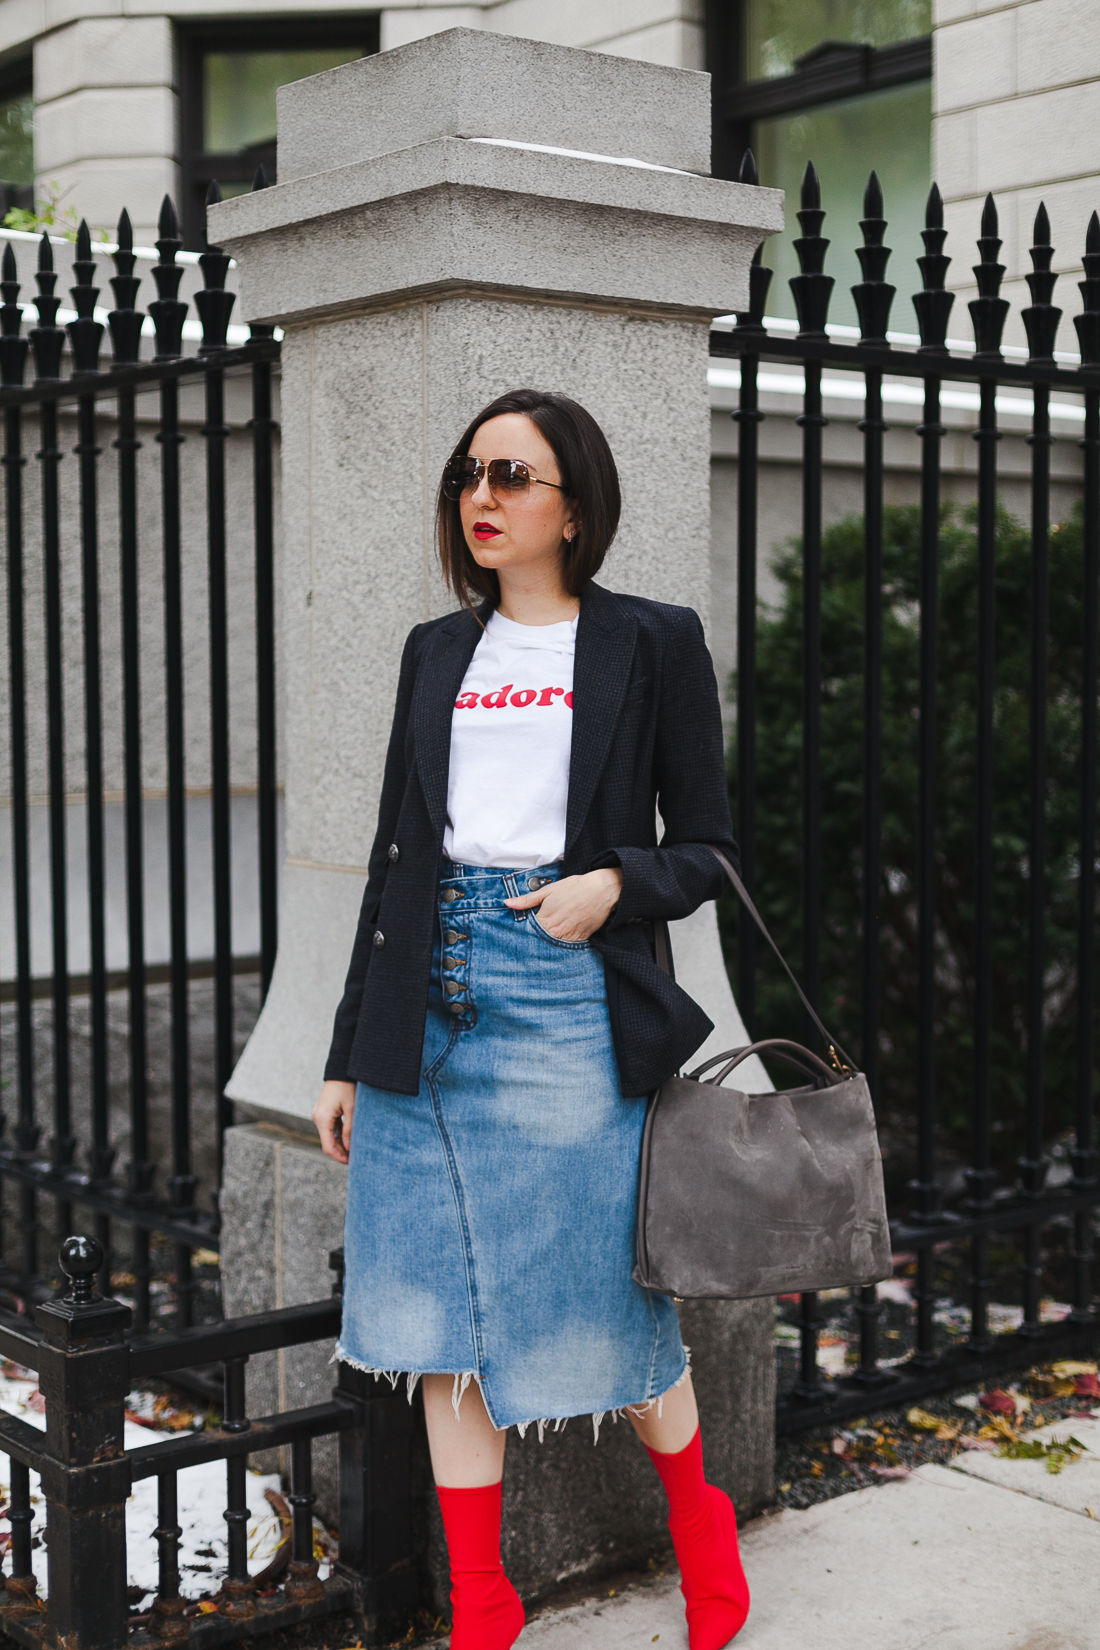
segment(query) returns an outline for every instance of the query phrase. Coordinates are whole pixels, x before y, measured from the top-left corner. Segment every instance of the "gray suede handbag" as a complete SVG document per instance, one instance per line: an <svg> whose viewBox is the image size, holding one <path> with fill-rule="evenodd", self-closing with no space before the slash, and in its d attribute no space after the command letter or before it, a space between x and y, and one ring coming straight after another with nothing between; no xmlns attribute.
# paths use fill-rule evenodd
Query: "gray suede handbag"
<svg viewBox="0 0 1100 1650"><path fill-rule="evenodd" d="M681 1299L758 1297L874 1283L892 1276L892 1259L880 1152L868 1084L827 1033L778 951L739 877L724 855L713 849L744 905L784 967L823 1038L833 1065L799 1044L773 1038L710 1058L689 1075L669 1078L651 1097L645 1122L640 1160L635 1279L643 1287ZM807 1081L791 1089L752 1095L721 1085L753 1053L768 1053L796 1067ZM658 924L657 962L668 971L667 932Z"/></svg>

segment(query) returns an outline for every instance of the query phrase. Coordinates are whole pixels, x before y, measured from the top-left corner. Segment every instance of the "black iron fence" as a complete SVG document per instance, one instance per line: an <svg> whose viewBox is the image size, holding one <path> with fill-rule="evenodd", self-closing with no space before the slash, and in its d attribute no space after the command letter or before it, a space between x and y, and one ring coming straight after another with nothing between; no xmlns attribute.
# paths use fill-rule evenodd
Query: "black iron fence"
<svg viewBox="0 0 1100 1650"><path fill-rule="evenodd" d="M252 1420L245 1405L245 1368L250 1355L329 1338L339 1330L339 1298L190 1329L132 1335L130 1309L100 1295L94 1281L106 1258L96 1239L70 1238L58 1257L69 1286L59 1298L37 1306L32 1324L5 1315L0 1327L0 1354L37 1371L46 1406L45 1435L19 1418L0 1413L0 1447L10 1459L10 1566L0 1585L0 1631L35 1650L62 1643L74 1650L120 1650L125 1644L206 1646L238 1640L341 1610L355 1612L362 1642L373 1643L380 1623L415 1604L409 1488L412 1409L385 1384L341 1364L335 1395L327 1402ZM224 1410L218 1425L127 1451L123 1446L126 1395L141 1381L213 1362L224 1366ZM180 1595L177 1477L181 1470L214 1460L226 1463L227 1572L202 1607ZM247 1457L281 1445L291 1452L291 1528L261 1575L249 1576ZM126 1503L134 1482L157 1479L158 1588L150 1610L135 1615L127 1599ZM340 1557L323 1580L314 1553L311 1447L314 1439L338 1436ZM47 1502L48 1598L39 1599L32 1561L30 1472L38 1472Z"/></svg>
<svg viewBox="0 0 1100 1650"><path fill-rule="evenodd" d="M791 363L802 369L801 542L800 938L804 988L827 1018L840 1007L822 983L822 771L823 651L823 368L861 376L863 388L863 576L861 925L849 942L861 950L862 1062L877 1102L882 1101L881 984L891 965L882 945L881 908L886 889L883 850L884 381L915 380L921 385L919 546L916 840L910 901L916 956L916 1173L907 1193L892 1209L895 1250L916 1255L914 1350L898 1368L882 1368L876 1290L864 1289L857 1300L860 1364L841 1379L825 1380L818 1365L818 1298L800 1300L800 1379L779 1403L779 1428L785 1432L968 1381L1096 1341L1098 1317L1092 1279L1093 1222L1100 1199L1094 1138L1096 969L1098 600L1100 571L1100 221L1094 213L1086 235L1078 364L1054 358L1058 321L1048 215L1040 205L1031 252L1030 305L1021 312L1029 350L1001 349L1010 304L1002 297L997 212L991 196L982 212L972 351L947 345L954 295L947 290L943 208L935 185L928 199L920 289L913 298L920 334L907 345L886 338L895 288L888 283L882 194L873 173L866 193L860 283L852 289L859 320L858 340L847 342L826 330L831 291L819 182L811 163L803 180L797 249L801 272L790 283L800 325L795 337L764 325L770 273L756 254L749 307L732 330L711 332L711 355L739 360L738 595L735 804L746 883L754 889L765 844L758 836L758 613L759 367L762 361ZM972 841L970 1162L962 1206L947 1210L937 1172L937 1058L943 956L938 944L941 825L937 807L937 648L941 554L941 394L953 380L978 387L974 735L970 794ZM1026 880L1023 1149L1014 1186L998 1186L993 1143L1009 1100L994 1090L992 1049L1000 976L994 952L994 758L997 724L998 389L1013 385L1030 394L1030 680L1028 688L1028 838L1019 875ZM1071 891L1077 930L1075 978L1050 983L1044 957L1051 890L1046 879L1046 821L1056 777L1048 770L1051 392L1063 392L1083 404L1080 623L1080 680L1075 684L1077 851ZM1044 1127L1044 1025L1054 991L1076 1002L1075 1123L1069 1182L1050 1189ZM965 1345L943 1351L935 1334L936 1274L945 1248L970 1248L970 1329ZM993 1336L989 1323L991 1239L1006 1233L1019 1241L1023 1320L1014 1334ZM1052 1222L1071 1225L1072 1309L1061 1323L1041 1323L1042 1233ZM757 959L752 925L741 919L737 934L737 997L750 1032L757 1032ZM741 179L757 182L750 154Z"/></svg>
<svg viewBox="0 0 1100 1650"><path fill-rule="evenodd" d="M220 1137L229 1116L223 1092L234 1062L234 1002L233 865L230 727L226 394L243 375L251 381L253 612L233 618L252 627L259 955L242 959L266 992L276 950L277 910L272 371L280 352L271 328L258 328L236 349L226 344L234 295L225 288L230 257L213 247L199 257L204 286L194 296L202 333L196 352L184 353L189 306L179 298L181 241L174 208L167 197L161 213L148 323L136 306L140 284L128 215L122 214L111 282L115 303L104 323L97 318L96 259L86 224L77 235L72 301L77 318L59 327L53 244L44 233L38 251L36 326L23 338L16 259L9 241L0 274L0 404L4 415L14 958L15 1115L0 1125L0 1181L18 1185L17 1242L2 1249L0 1280L23 1302L50 1294L40 1247L43 1197L52 1200L57 1239L74 1229L74 1205L92 1211L104 1259L102 1287L110 1295L112 1228L120 1221L132 1231L130 1293L138 1325L150 1324L153 1233L174 1246L170 1274L178 1326L193 1321L193 1251L217 1243L216 1184L200 1203L193 1139L190 997L196 975L213 981L213 1160L220 1169ZM189 936L189 795L185 711L197 612L205 627L210 746L206 755L213 943L195 958ZM109 969L104 755L107 735L121 768L126 966ZM49 972L36 971L32 933L32 843L28 770L44 743L48 781ZM155 889L167 931L167 962L147 962L149 888L147 795L143 743L157 745L167 819L163 887ZM158 1163L151 1145L149 991L159 979L167 985L166 1047L156 1051L170 1088L170 1149ZM129 1161L120 1173L112 1137L109 994L125 989ZM201 385L206 472L201 492L181 470L181 393ZM74 786L67 746L83 744L84 869L81 888L71 888L69 804ZM65 518L60 415L75 412L79 474L75 524ZM141 530L152 515L161 547L159 617L141 586ZM35 638L46 658L28 651L28 537L40 531L41 597ZM205 537L205 592L185 613L184 535ZM75 1094L72 1024L74 986L87 995L87 1059ZM86 973L72 978L70 924L74 896L87 899ZM40 528L25 521L24 479L28 421L36 465ZM139 485L138 451L150 436L159 450L159 501ZM114 453L110 544L102 534L105 441ZM159 681L143 680L143 658L150 629L159 629ZM107 591L121 603L111 620L119 655L105 660L101 632L109 615ZM69 650L79 662L76 727L66 695L74 680ZM43 1064L52 1092L52 1131L44 1132ZM90 1139L77 1142L73 1100L90 1122ZM111 727L105 721L105 665L112 671ZM42 1027L34 1004L47 993L53 1010ZM156 337L152 359L142 359L142 329ZM44 683L43 713L31 724L36 689ZM104 367L99 356L108 331L114 360ZM79 598L72 594L79 547ZM34 382L23 383L30 355Z"/></svg>
<svg viewBox="0 0 1100 1650"><path fill-rule="evenodd" d="M74 261L74 320L58 326L52 245L39 245L37 326L22 338L17 272L10 244L0 271L0 406L4 408L14 976L12 996L17 1106L0 1140L0 1179L18 1190L17 1245L2 1249L2 1282L29 1310L0 1310L0 1353L38 1372L47 1408L45 1439L15 1418L0 1416L0 1447L11 1459L11 1571L0 1591L0 1629L33 1645L65 1639L75 1650L139 1639L219 1642L353 1605L370 1633L377 1614L410 1605L409 1406L342 1367L332 1401L261 1420L248 1419L243 1379L251 1354L331 1337L339 1326L334 1302L195 1326L192 1254L217 1244L216 1203L203 1205L194 1168L191 997L196 974L211 978L216 1139L229 1118L221 1099L234 1057L234 971L254 967L265 991L274 964L277 901L272 376L279 344L261 327L231 348L227 257L214 247L201 255L198 353L185 354L180 239L167 201L160 220L151 359L142 359L136 259L124 213L114 254L111 366L101 367L92 246L82 227ZM860 376L863 419L862 1058L877 1099L882 1083L884 383L916 380L923 396L920 444L918 753L913 908L917 963L917 1172L907 1202L894 1200L897 1250L916 1255L914 1348L907 1361L885 1368L878 1337L880 1305L873 1289L856 1299L861 1362L848 1376L825 1381L817 1359L820 1316L816 1297L800 1302L800 1378L778 1411L784 1431L924 1393L1095 1341L1092 1223L1100 1200L1093 1122L1100 602L1100 220L1088 226L1078 365L1055 359L1054 275L1045 213L1037 218L1025 359L1001 348L1007 310L993 201L986 202L972 305L974 351L949 348L943 213L934 188L929 203L914 347L888 339L887 228L875 180L867 192L857 342L827 332L824 217L812 168L807 171L793 284L797 337L764 325L770 271L753 265L750 309L730 331L715 329L712 355L739 361L738 678L736 812L747 882L757 884L757 600L760 362L786 363L802 372L800 749L802 975L811 998L830 1008L822 989L823 369ZM978 386L972 1081L967 1198L946 1208L937 1171L937 654L944 384ZM997 1186L993 1145L999 1098L993 1093L998 388L1013 385L1031 396L1029 839L1027 881L1026 1105L1016 1186ZM1044 1129L1043 1025L1050 988L1044 965L1052 391L1077 398L1084 410L1080 679L1072 713L1078 718L1075 1134L1071 1179L1048 1187ZM245 379L250 395L257 828L254 846L259 891L259 956L234 954L228 391ZM171 1150L159 1163L152 1148L139 452L143 432L157 448ZM88 1093L74 1094L66 742L75 736L66 700L66 568L61 419L76 416L79 706L86 821ZM213 956L195 958L189 937L185 538L197 515L204 544ZM229 1572L211 1612L186 1614L177 1571L176 1473L202 1461L226 1460ZM104 588L117 589L120 690L109 712L118 717L124 818L126 968L113 970L107 953ZM247 1575L247 1455L279 1444L292 1452L293 1536L284 1581L261 1592ZM121 1446L124 1397L151 1377L210 1384L204 1371L225 1371L222 1422L198 1435L127 1452ZM127 1619L123 1506L135 1477L157 1476L161 1589L149 1622ZM36 752L31 676L41 678L48 801L49 973L34 969L29 771ZM340 1566L322 1585L312 1564L310 1440L340 1434ZM946 1352L937 1344L935 1280L945 1246L968 1248L972 1265L967 1345ZM1023 1323L1014 1335L990 1335L990 1241L1011 1233L1021 1244ZM1061 1324L1041 1322L1042 1233L1052 1223L1070 1223L1073 1309ZM109 996L125 989L129 1161L118 1173L111 1133ZM43 660L28 654L26 420L38 469ZM49 1608L39 1606L30 1565L29 1470L41 1472L49 1510ZM201 385L204 478L185 485L180 394ZM176 1327L152 1332L152 1240L168 1243ZM134 1333L111 1291L111 1248L118 1222L131 1230ZM70 1287L57 1297L41 1234L74 1227L74 1208L90 1211L96 1239L70 1239L61 1257ZM751 929L737 943L737 995L750 1030L757 1031L757 963ZM46 1138L35 1004L47 991L52 1130ZM117 494L117 532L102 534L101 471L109 432ZM78 1145L74 1100L87 1107L89 1138Z"/></svg>

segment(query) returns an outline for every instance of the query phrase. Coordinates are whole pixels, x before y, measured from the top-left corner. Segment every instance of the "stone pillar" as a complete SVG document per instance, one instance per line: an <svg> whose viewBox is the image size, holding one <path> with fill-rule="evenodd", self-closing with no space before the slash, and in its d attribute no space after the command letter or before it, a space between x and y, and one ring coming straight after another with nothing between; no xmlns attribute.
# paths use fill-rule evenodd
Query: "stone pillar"
<svg viewBox="0 0 1100 1650"><path fill-rule="evenodd" d="M431 517L437 477L456 436L479 406L509 387L544 384L581 400L606 429L623 478L623 526L601 577L609 586L695 607L706 621L709 601L709 424L706 375L709 320L747 303L747 267L757 243L782 225L781 195L709 177L710 87L706 75L458 28L284 88L279 94L280 185L215 207L209 234L238 258L245 317L283 326L282 710L287 780L287 845L278 964L267 1004L228 1090L262 1120L307 1128L351 944L373 828L401 646L409 626L450 607L436 568ZM632 1555L654 1540L656 1497L634 1536L612 1545L594 1529L584 1551L549 1551L545 1522L555 1451L513 1453L544 1531L524 1578L537 1591L549 1576ZM743 1034L721 962L712 908L674 935L683 979L730 1043ZM301 1175L310 1192L295 1212L283 1191L284 1238L315 1254L318 1295L327 1289L318 1198L340 1204L343 1170L323 1163L327 1176ZM227 1224L247 1205L263 1137L252 1133L247 1150L228 1150ZM743 1321L756 1358L768 1305L704 1310L699 1323ZM703 1327L694 1336L702 1384L731 1389L727 1350L710 1363ZM768 1495L768 1470L759 1464L733 1483L746 1509ZM262 1303L227 1266L226 1305ZM582 1457L555 1481L574 1498ZM611 1474L608 1507L630 1499ZM612 1471L598 1450L586 1472ZM247 1185L233 1180L236 1162L250 1165ZM766 1404L750 1425L771 1429Z"/></svg>

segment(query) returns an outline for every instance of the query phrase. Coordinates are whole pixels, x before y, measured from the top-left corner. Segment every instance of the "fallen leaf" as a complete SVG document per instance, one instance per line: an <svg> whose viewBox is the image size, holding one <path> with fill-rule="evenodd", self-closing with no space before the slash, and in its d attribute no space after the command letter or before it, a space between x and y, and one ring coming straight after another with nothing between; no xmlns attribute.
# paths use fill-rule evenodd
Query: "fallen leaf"
<svg viewBox="0 0 1100 1650"><path fill-rule="evenodd" d="M833 1436L831 1448L834 1455L842 1457L848 1453L848 1442L840 1435Z"/></svg>
<svg viewBox="0 0 1100 1650"><path fill-rule="evenodd" d="M1052 1439L1047 1451L1046 1468L1048 1473L1054 1475L1059 1474L1064 1467L1077 1461L1086 1450L1086 1446L1074 1437L1070 1436L1064 1440Z"/></svg>
<svg viewBox="0 0 1100 1650"><path fill-rule="evenodd" d="M878 1478L885 1480L897 1480L907 1478L910 1474L910 1469L903 1466L881 1466L872 1462L870 1469Z"/></svg>
<svg viewBox="0 0 1100 1650"><path fill-rule="evenodd" d="M953 1441L962 1432L962 1423L943 1422L934 1434L936 1441Z"/></svg>
<svg viewBox="0 0 1100 1650"><path fill-rule="evenodd" d="M1005 1439L1013 1442L1018 1436L1016 1431L1003 1416L992 1416L989 1420L979 1431L978 1438Z"/></svg>
<svg viewBox="0 0 1100 1650"><path fill-rule="evenodd" d="M789 1481L782 1484L778 1487L780 1493L784 1493L789 1492L792 1487L792 1483Z"/></svg>
<svg viewBox="0 0 1100 1650"><path fill-rule="evenodd" d="M1030 1376L1029 1380L1032 1387L1043 1398L1060 1398L1073 1396L1075 1391L1075 1380L1041 1373Z"/></svg>
<svg viewBox="0 0 1100 1650"><path fill-rule="evenodd" d="M995 1389L991 1391L982 1393L979 1400L981 1408L992 1414L999 1415L1016 1415L1016 1402L1013 1395L1001 1389Z"/></svg>
<svg viewBox="0 0 1100 1650"><path fill-rule="evenodd" d="M958 1441L962 1448L987 1452L995 1452L998 1447L997 1443L991 1438L980 1438L967 1435L962 1435Z"/></svg>
<svg viewBox="0 0 1100 1650"><path fill-rule="evenodd" d="M1100 1377L1094 1371L1077 1376L1074 1385L1074 1395L1080 1397L1096 1398L1100 1400Z"/></svg>
<svg viewBox="0 0 1100 1650"><path fill-rule="evenodd" d="M1061 1360L1050 1365L1051 1373L1060 1378L1070 1378L1090 1374L1096 1375L1099 1371L1097 1361Z"/></svg>
<svg viewBox="0 0 1100 1650"><path fill-rule="evenodd" d="M909 1424L919 1429L934 1432L938 1431L943 1424L942 1418L934 1415L928 1411L918 1407L912 1407L907 1413L906 1419Z"/></svg>
<svg viewBox="0 0 1100 1650"><path fill-rule="evenodd" d="M1085 1448L1076 1438L1071 1436L1064 1439L1053 1438L1049 1443L1037 1438L1007 1440L1000 1445L997 1453L1002 1457L1021 1459L1044 1459L1048 1474L1057 1475L1068 1465L1079 1459Z"/></svg>
<svg viewBox="0 0 1100 1650"><path fill-rule="evenodd" d="M1016 1439L1003 1441L998 1448L997 1453L1001 1458L1026 1459L1043 1459L1047 1453L1045 1443L1041 1440Z"/></svg>
<svg viewBox="0 0 1100 1650"><path fill-rule="evenodd" d="M218 1607L216 1602L208 1600L200 1600L198 1607L200 1612L204 1614L217 1612Z"/></svg>

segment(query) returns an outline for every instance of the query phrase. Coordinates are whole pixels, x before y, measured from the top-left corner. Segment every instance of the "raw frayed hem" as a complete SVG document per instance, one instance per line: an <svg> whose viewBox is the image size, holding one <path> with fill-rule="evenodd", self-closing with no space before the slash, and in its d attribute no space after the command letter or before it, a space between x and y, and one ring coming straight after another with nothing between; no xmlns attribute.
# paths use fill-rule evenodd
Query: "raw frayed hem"
<svg viewBox="0 0 1100 1650"><path fill-rule="evenodd" d="M415 1388L425 1372L420 1371L408 1372L375 1367L350 1355L338 1344L329 1362L342 1362L377 1379L387 1379L395 1391L402 1373L406 1375L408 1403L412 1404ZM453 1373L452 1405L456 1420L460 1419L461 1401L472 1380L480 1382L475 1371Z"/></svg>
<svg viewBox="0 0 1100 1650"><path fill-rule="evenodd" d="M594 1445L598 1444L600 1428L609 1413L614 1424L624 1415L644 1416L656 1405L658 1420L663 1416L663 1400L669 1391L673 1391L684 1385L691 1375L691 1353L689 1348L685 1347L686 1364L682 1373L666 1391L640 1403L624 1405L609 1411L595 1412L591 1415ZM515 1424L522 1440L533 1425L537 1430L539 1444L543 1443L547 1427L556 1432L563 1431L570 1416L555 1419L543 1418Z"/></svg>

